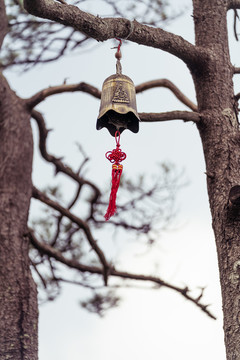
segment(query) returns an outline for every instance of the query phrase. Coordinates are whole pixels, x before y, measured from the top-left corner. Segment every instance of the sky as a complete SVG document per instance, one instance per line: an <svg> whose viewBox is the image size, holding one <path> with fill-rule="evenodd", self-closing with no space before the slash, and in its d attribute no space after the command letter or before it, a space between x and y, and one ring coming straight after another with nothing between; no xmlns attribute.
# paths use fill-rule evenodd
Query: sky
<svg viewBox="0 0 240 360"><path fill-rule="evenodd" d="M177 198L178 211L176 228L163 234L153 252L148 256L134 256L137 245L126 237L114 239L111 229L105 231L100 244L105 248L110 249L123 269L149 274L158 275L174 284L181 286L187 285L193 289L206 286L203 302L211 305L209 309L218 317L216 321L209 318L198 308L173 291L163 288L159 289L127 288L120 290L123 299L119 307L109 311L104 318L88 313L79 306L79 301L84 299L87 291L67 284L56 301L42 305L40 309L39 336L40 360L110 360L131 359L196 360L225 359L222 325L222 315L216 253L206 189L205 168L201 145L197 130L193 124L180 121L173 121L164 123L141 123L139 133L135 134L125 131L121 138L121 148L129 155L124 165L124 172L132 179L142 173L150 174L155 172L158 162L169 161L175 164L179 170L184 169L188 185L181 190ZM99 180L99 186L104 187L109 181L110 168L103 154L115 146L113 138L109 136L106 130L96 131L95 126L99 108L99 101L86 94L76 93L54 96L48 99L37 108L45 114L48 128L54 129L48 142L49 151L58 156L64 155L65 161L76 167L80 162L75 142L80 142L91 159L88 168L88 178ZM27 97L46 87L61 84L66 78L68 83L87 82L100 89L105 78L116 72L113 46L117 45L112 39L101 44L96 43L91 51L76 55L20 75L14 72L6 72L7 77L15 91L23 97ZM195 101L194 87L188 69L180 60L160 50L149 48L125 41L122 46L122 61L123 73L131 77L136 85L154 79L167 78L176 84L191 100ZM173 95L168 89L153 89L137 95L138 112L155 112L187 109ZM194 42L190 0L179 1L171 0L170 3L176 11L181 5L185 10L184 14L167 26L167 30L177 33L189 41ZM37 146L35 146L33 181L40 188L53 181L53 168L40 159ZM234 41L230 27L229 35L231 39L231 54L233 63L238 67L237 58L240 45ZM65 185L68 195L68 186L60 175L55 179ZM38 140L35 124L33 123L35 144ZM141 255L141 247L137 249Z"/></svg>

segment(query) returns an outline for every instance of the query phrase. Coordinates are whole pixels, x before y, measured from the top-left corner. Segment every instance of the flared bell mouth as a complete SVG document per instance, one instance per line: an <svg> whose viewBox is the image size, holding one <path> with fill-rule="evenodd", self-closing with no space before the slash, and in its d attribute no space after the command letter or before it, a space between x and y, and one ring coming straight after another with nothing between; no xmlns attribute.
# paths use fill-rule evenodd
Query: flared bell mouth
<svg viewBox="0 0 240 360"><path fill-rule="evenodd" d="M134 112L130 111L126 113L120 113L113 110L107 110L102 116L98 118L97 123L97 127L96 125L97 130L100 130L104 127L108 129L109 133L114 137L117 130L121 133L126 129L128 129L134 133L137 133L139 130L139 119Z"/></svg>

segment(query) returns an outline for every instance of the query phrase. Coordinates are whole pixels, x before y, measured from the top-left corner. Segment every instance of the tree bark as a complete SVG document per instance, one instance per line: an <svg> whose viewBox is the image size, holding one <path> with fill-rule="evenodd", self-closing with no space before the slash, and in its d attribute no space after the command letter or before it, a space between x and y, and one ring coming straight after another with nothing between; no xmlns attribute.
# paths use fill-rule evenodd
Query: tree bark
<svg viewBox="0 0 240 360"><path fill-rule="evenodd" d="M8 25L6 13L5 8L5 4L4 0L0 0L0 49L2 44L2 43L6 34L7 34L7 29Z"/></svg>
<svg viewBox="0 0 240 360"><path fill-rule="evenodd" d="M209 199L212 217L212 224L215 235L218 258L223 305L225 341L228 360L240 360L240 285L239 281L240 269L240 208L229 203L229 194L232 187L240 184L240 170L239 166L240 154L240 134L232 82L233 70L229 56L226 19L227 1L207 0L193 0L196 41L196 45L208 49L210 56L205 67L201 69L193 68L191 70L195 84L199 111L201 115L201 121L197 125L201 136L206 164L207 183Z"/></svg>
<svg viewBox="0 0 240 360"><path fill-rule="evenodd" d="M32 192L32 185L31 180L33 147L29 113L24 103L10 88L4 77L0 73L0 193L0 360L37 360L37 354L38 342L37 338L38 320L37 293L31 274L28 255L29 249L29 243L27 234L27 223L29 206Z"/></svg>
<svg viewBox="0 0 240 360"><path fill-rule="evenodd" d="M0 360L37 360L38 340L37 334L38 322L37 291L31 275L29 264L29 242L26 236L27 230L28 211L32 192L31 174L32 170L32 156L33 152L32 133L30 123L30 114L25 104L10 88L5 78L0 71ZM0 49L8 28L8 24L4 0L0 0Z"/></svg>

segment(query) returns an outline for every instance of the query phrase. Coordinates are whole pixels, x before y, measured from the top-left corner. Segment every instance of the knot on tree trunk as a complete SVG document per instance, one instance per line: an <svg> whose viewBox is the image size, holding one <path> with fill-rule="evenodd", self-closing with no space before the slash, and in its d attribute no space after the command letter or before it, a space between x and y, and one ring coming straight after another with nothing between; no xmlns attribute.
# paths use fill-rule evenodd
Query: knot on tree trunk
<svg viewBox="0 0 240 360"><path fill-rule="evenodd" d="M230 190L229 195L229 199L232 204L236 206L240 207L240 185L237 185L233 186Z"/></svg>

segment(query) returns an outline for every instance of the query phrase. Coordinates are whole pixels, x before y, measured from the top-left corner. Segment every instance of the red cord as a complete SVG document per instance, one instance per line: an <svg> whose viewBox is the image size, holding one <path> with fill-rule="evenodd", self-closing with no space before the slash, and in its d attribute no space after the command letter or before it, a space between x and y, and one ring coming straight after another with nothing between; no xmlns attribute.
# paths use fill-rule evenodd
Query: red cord
<svg viewBox="0 0 240 360"><path fill-rule="evenodd" d="M117 48L117 51L119 54L120 50L122 44L122 40L119 38L114 38L119 41L119 44Z"/></svg>

